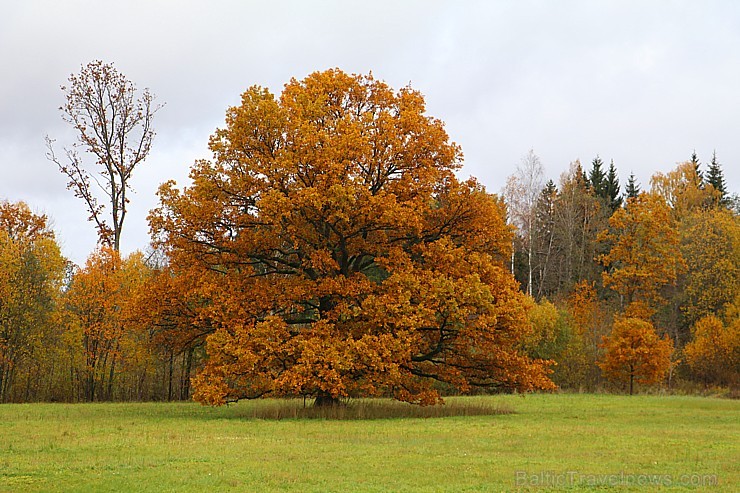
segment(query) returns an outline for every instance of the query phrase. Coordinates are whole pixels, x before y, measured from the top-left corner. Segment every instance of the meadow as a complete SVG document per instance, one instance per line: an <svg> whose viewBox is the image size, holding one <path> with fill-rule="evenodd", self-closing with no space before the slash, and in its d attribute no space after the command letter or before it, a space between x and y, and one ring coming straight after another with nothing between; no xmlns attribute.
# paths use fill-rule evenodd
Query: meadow
<svg viewBox="0 0 740 493"><path fill-rule="evenodd" d="M388 418L377 418L377 411L388 404L378 401L352 402L344 420L304 415L302 401L265 400L212 408L190 403L92 404L13 404L0 406L0 491L199 492L203 491L412 492L533 491L547 490L588 491L737 491L740 487L740 401L703 397L554 394L448 398L447 411L432 410L426 417L406 417L393 405Z"/></svg>

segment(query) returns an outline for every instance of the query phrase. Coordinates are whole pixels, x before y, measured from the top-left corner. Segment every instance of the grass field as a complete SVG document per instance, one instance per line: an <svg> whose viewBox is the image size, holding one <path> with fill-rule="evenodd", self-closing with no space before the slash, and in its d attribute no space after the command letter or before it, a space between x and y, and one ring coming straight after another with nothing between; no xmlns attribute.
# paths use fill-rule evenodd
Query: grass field
<svg viewBox="0 0 740 493"><path fill-rule="evenodd" d="M314 419L265 420L252 417L261 409L287 404L273 401L247 402L217 409L191 404L33 404L0 406L0 491L176 491L181 492L226 491L428 491L539 491L544 486L571 491L656 491L658 482L664 491L740 491L740 402L713 398L558 394L461 398L451 404L508 409L514 413L483 416L338 420Z"/></svg>

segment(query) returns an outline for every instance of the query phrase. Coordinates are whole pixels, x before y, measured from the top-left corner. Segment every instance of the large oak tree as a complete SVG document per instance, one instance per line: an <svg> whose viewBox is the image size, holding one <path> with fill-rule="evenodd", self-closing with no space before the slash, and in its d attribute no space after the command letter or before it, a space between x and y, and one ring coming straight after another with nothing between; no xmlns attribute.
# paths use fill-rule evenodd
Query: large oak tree
<svg viewBox="0 0 740 493"><path fill-rule="evenodd" d="M195 379L195 396L200 402L218 404L237 399L271 395L315 395L318 404L335 402L341 397L361 395L389 395L404 401L429 404L440 401L436 380L466 391L473 385L505 390L551 388L547 363L526 357L518 348L531 329L526 314L527 303L506 266L513 232L505 225L503 203L472 179L460 182L454 174L461 167L461 149L449 141L442 122L426 115L422 94L408 87L396 92L375 78L331 70L288 82L278 99L266 89L254 86L243 93L241 105L228 109L225 127L214 134L210 142L215 160L197 162L191 172L192 186L180 191L171 181L160 188L161 206L150 215L154 235L168 252L173 269L198 274L200 288L209 301L202 307L214 329L208 340L209 363Z"/></svg>

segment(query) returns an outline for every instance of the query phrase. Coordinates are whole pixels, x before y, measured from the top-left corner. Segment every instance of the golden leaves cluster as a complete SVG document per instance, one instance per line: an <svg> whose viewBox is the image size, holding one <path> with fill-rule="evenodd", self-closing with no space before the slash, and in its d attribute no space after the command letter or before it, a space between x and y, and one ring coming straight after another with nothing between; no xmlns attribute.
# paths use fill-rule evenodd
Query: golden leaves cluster
<svg viewBox="0 0 740 493"><path fill-rule="evenodd" d="M24 202L14 203L0 200L0 401L6 400L17 374L17 367L34 354L44 350L52 331L56 314L56 302L64 278L66 265L52 231L48 226L46 216L34 213Z"/></svg>
<svg viewBox="0 0 740 493"><path fill-rule="evenodd" d="M623 297L627 305L634 304L633 309L645 316L650 316L662 301L660 290L664 286L674 284L679 276L687 267L679 248L680 243L677 225L670 208L662 196L651 193L643 193L634 199L630 200L625 208L617 210L609 220L610 228L599 235L599 240L610 246L609 253L600 256L599 260L607 269L602 275L604 285L611 288Z"/></svg>

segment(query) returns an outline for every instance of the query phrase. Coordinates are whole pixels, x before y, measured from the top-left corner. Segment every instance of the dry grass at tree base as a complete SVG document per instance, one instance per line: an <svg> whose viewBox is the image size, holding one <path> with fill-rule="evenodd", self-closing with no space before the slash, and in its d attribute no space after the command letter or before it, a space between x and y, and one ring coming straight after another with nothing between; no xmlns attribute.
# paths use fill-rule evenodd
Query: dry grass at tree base
<svg viewBox="0 0 740 493"><path fill-rule="evenodd" d="M243 406L239 414L242 418L270 420L300 419L351 420L399 419L404 418L434 418L476 416L490 416L513 413L513 407L489 400L477 399L447 399L444 404L431 406L421 406L385 399L358 399L342 401L340 405L314 407L312 400L287 399L285 400L265 400L256 405Z"/></svg>
<svg viewBox="0 0 740 493"><path fill-rule="evenodd" d="M248 401L215 409L191 403L96 404L16 404L0 406L0 492L201 492L206 491L233 492L440 492L557 491L532 483L537 474L575 472L584 475L643 474L672 478L674 484L658 488L635 485L598 487L583 481L567 486L567 491L740 491L740 470L736 467L740 453L740 401L684 396L628 396L573 394L447 398L447 405L426 408L376 401L360 401L330 412L354 413L354 417L324 415L310 420L302 401ZM415 412L493 412L493 414L420 418L401 415L411 409ZM717 484L685 485L678 482L684 474L716 478ZM518 474L529 474L528 484L517 484ZM386 420L369 417L379 411ZM389 419L389 409L400 414Z"/></svg>

